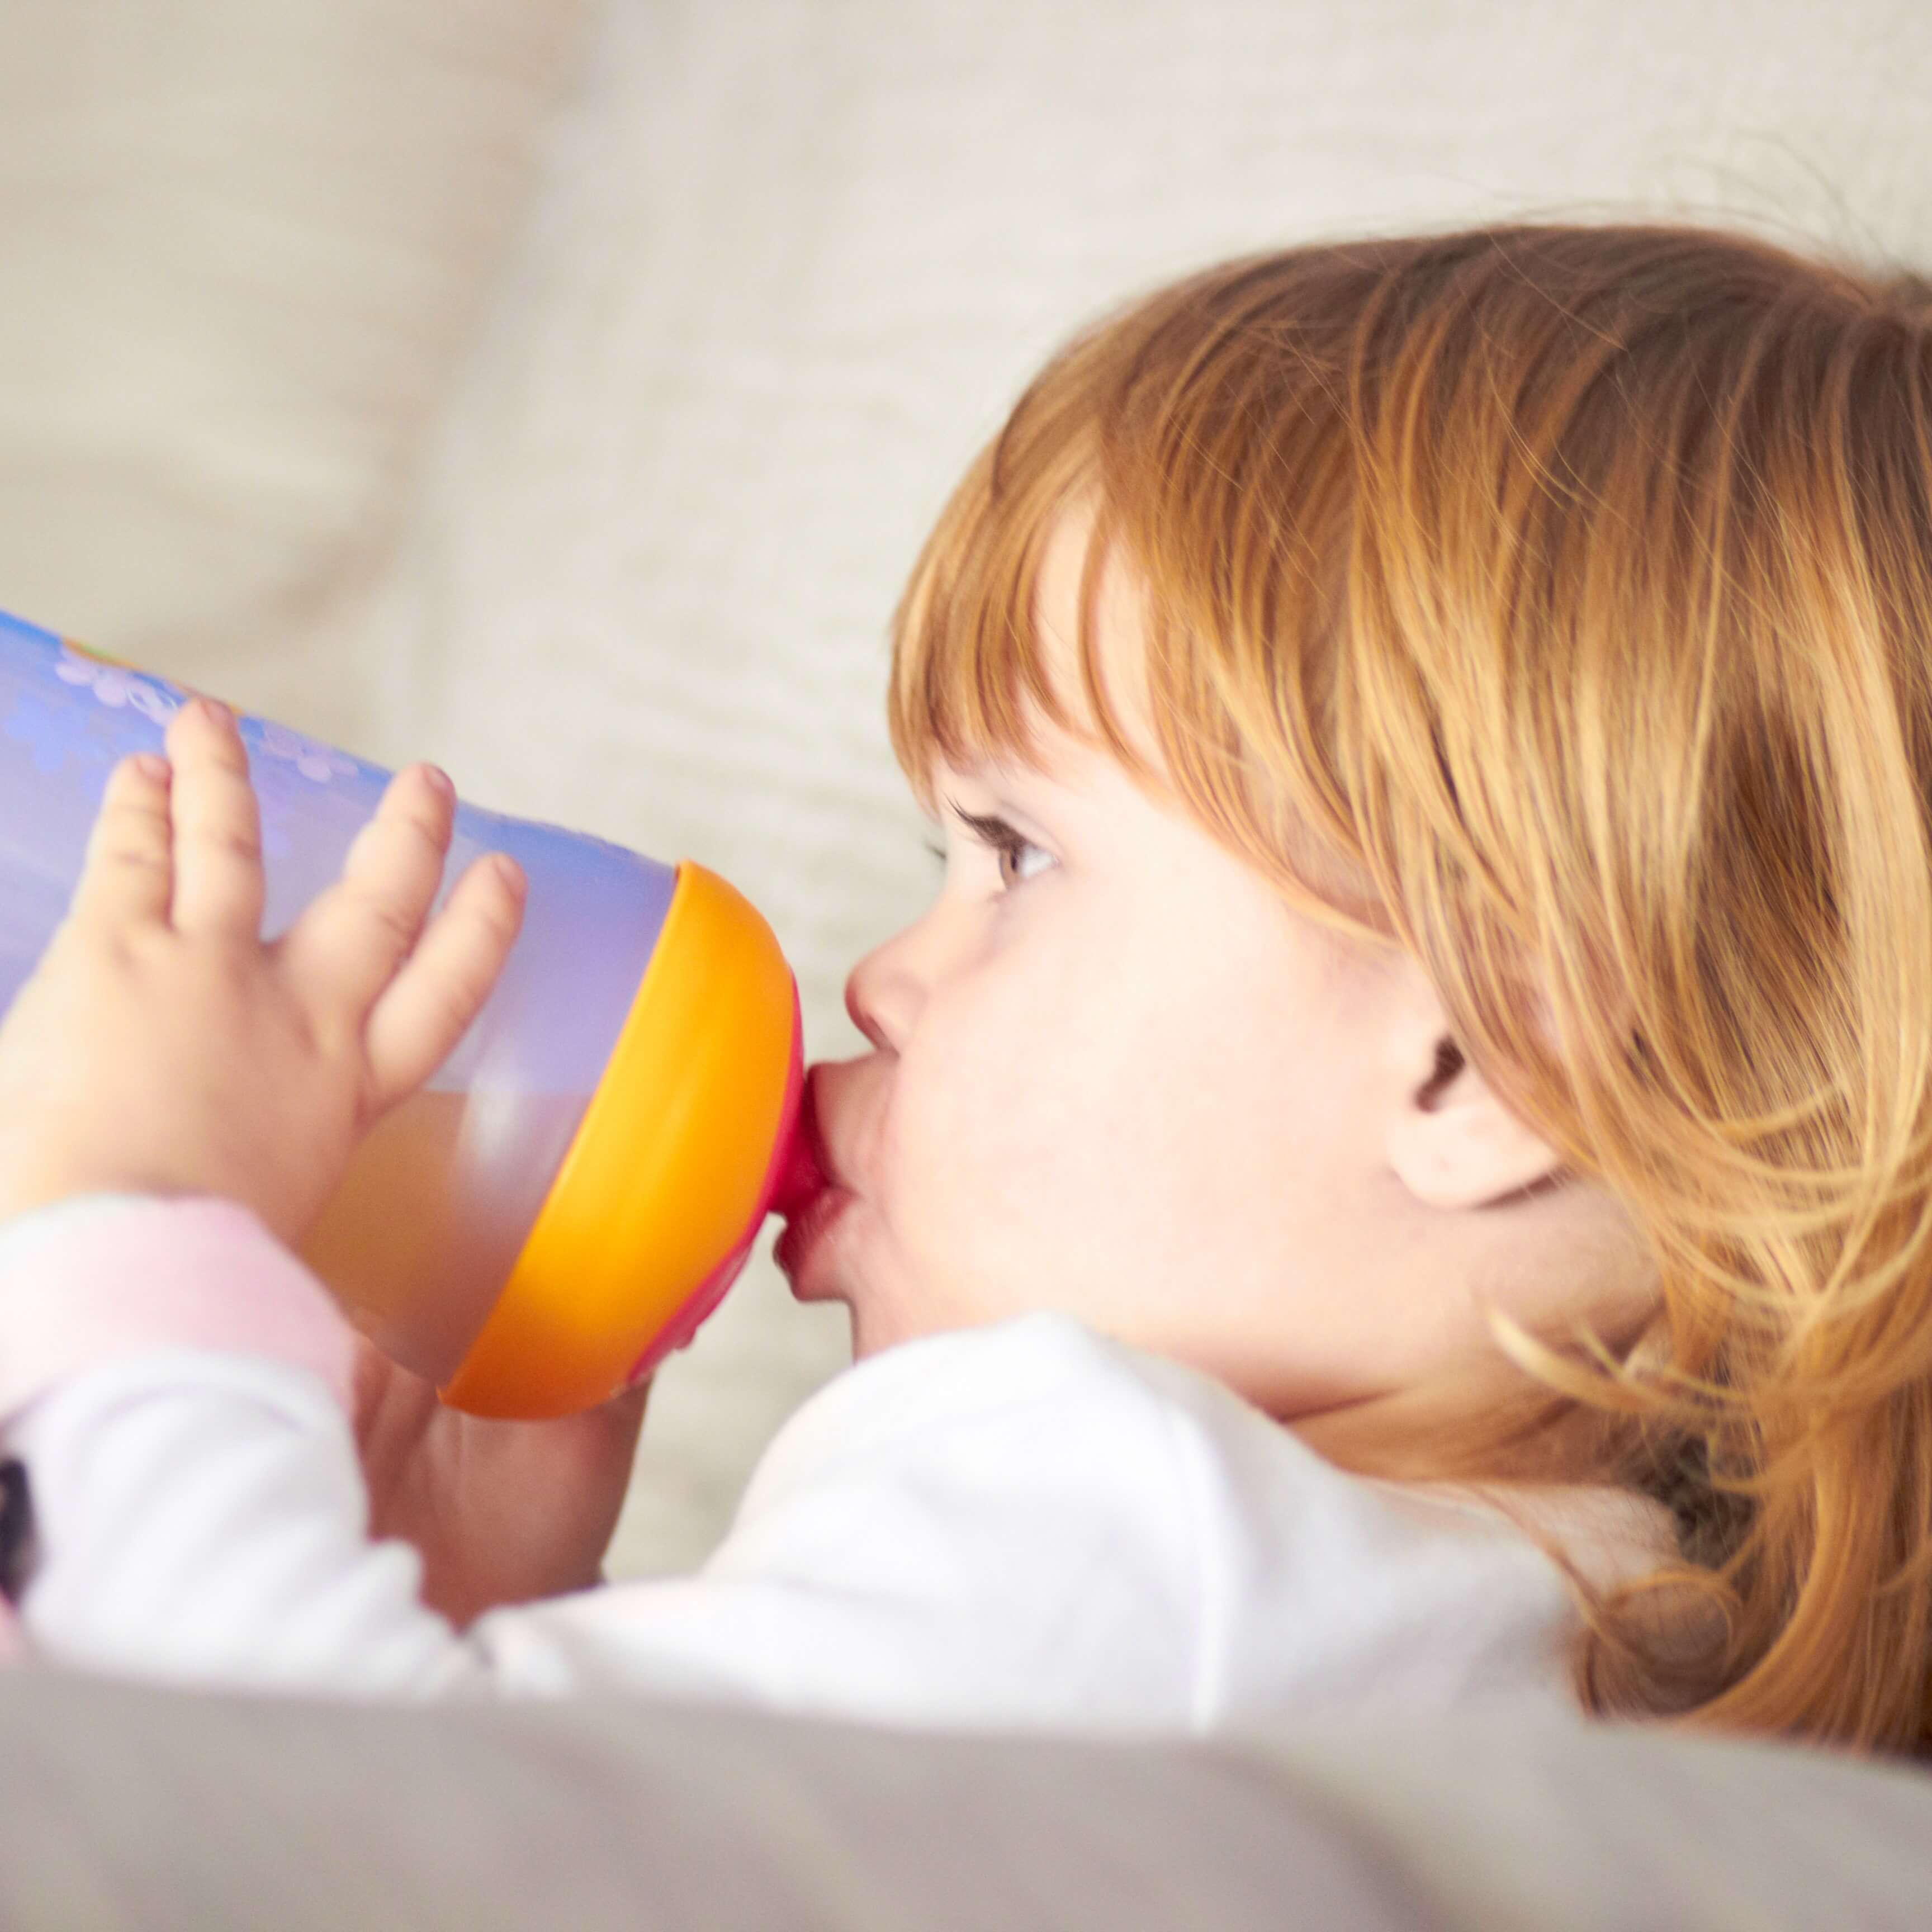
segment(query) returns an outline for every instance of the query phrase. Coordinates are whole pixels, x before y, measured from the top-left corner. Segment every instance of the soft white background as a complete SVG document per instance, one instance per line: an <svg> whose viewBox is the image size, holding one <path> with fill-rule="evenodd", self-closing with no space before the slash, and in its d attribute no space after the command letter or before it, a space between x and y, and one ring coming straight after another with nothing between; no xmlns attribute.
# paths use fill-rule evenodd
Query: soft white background
<svg viewBox="0 0 1932 1932"><path fill-rule="evenodd" d="M1622 4L1285 0L0 0L0 603L379 758L436 757L477 800L716 867L766 912L798 971L814 1057L859 1051L840 996L851 962L919 909L936 875L883 729L886 622L916 548L955 476L1045 352L1095 309L1216 255L1306 237L1534 214L1660 214L1735 222L1858 253L1932 261L1931 21L1922 0L1622 0ZM846 1357L843 1315L794 1306L762 1252L694 1347L663 1371L614 1568L684 1568L716 1540L758 1451L786 1413Z"/></svg>

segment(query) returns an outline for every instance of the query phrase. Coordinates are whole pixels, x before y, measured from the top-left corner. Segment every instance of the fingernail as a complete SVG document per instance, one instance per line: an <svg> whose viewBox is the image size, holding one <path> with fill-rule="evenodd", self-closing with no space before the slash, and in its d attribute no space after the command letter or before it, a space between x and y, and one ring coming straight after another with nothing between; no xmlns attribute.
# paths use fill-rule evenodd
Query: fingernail
<svg viewBox="0 0 1932 1932"><path fill-rule="evenodd" d="M214 722L225 728L232 723L232 713L229 706L219 700L203 695L198 700L208 717Z"/></svg>
<svg viewBox="0 0 1932 1932"><path fill-rule="evenodd" d="M520 897L525 890L526 880L521 868L513 859L500 854L492 856L491 863L499 880Z"/></svg>
<svg viewBox="0 0 1932 1932"><path fill-rule="evenodd" d="M453 798L455 791L453 783L446 773L434 765L426 765L424 770L431 788L446 800Z"/></svg>
<svg viewBox="0 0 1932 1932"><path fill-rule="evenodd" d="M172 769L166 758L152 754L140 754L135 756L134 761L135 767L142 776L152 782L159 782L166 780Z"/></svg>

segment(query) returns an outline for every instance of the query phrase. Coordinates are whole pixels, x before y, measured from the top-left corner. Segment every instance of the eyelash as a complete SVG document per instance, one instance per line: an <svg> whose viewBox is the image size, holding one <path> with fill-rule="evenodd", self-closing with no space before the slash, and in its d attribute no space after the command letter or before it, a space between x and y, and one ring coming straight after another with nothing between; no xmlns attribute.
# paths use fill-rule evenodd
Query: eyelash
<svg viewBox="0 0 1932 1932"><path fill-rule="evenodd" d="M1003 819L964 813L956 806L952 809L980 842L994 850L1004 861L1016 863L1022 851L1044 852L1044 849L1023 836ZM927 849L944 864L946 856L944 848L928 841ZM1022 880L1006 880L1002 872L1002 889L1010 891L1014 885L1026 883Z"/></svg>

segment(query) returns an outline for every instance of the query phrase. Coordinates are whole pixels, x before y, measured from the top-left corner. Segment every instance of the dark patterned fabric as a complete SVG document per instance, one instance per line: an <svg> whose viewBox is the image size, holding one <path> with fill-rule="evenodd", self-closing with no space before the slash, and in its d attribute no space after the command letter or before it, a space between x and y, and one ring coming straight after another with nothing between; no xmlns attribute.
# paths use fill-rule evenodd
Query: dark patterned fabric
<svg viewBox="0 0 1932 1932"><path fill-rule="evenodd" d="M26 1470L20 1460L14 1460L0 1462L0 1595L16 1601L29 1557L32 1535L32 1514Z"/></svg>

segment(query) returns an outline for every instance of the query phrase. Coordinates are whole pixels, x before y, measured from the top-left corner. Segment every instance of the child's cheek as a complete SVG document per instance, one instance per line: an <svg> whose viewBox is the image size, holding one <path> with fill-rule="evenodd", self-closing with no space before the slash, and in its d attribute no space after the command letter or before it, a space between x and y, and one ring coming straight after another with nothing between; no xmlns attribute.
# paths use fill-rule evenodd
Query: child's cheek
<svg viewBox="0 0 1932 1932"><path fill-rule="evenodd" d="M982 1320L1077 1298L1085 1275L1118 1267L1118 1226L1153 1160L1142 1143L1150 1118L1136 1102L1138 1078L1110 1041L1058 1008L1044 1013L988 994L949 1014L927 1012L919 1035L908 1044L882 1122L880 1170L908 1270L916 1274L926 1302L960 1320Z"/></svg>
<svg viewBox="0 0 1932 1932"><path fill-rule="evenodd" d="M986 1002L954 1001L950 1006L929 1005L894 1067L869 1139L879 1219L888 1250L874 1258L889 1277L871 1284L876 1295L916 1300L936 1326L984 1319L989 1306L1016 1289L1028 1247L1024 1231L1034 1212L1028 1196L1039 1150L1034 1122L1036 1102L1028 1096L1018 1051L1006 1044Z"/></svg>

